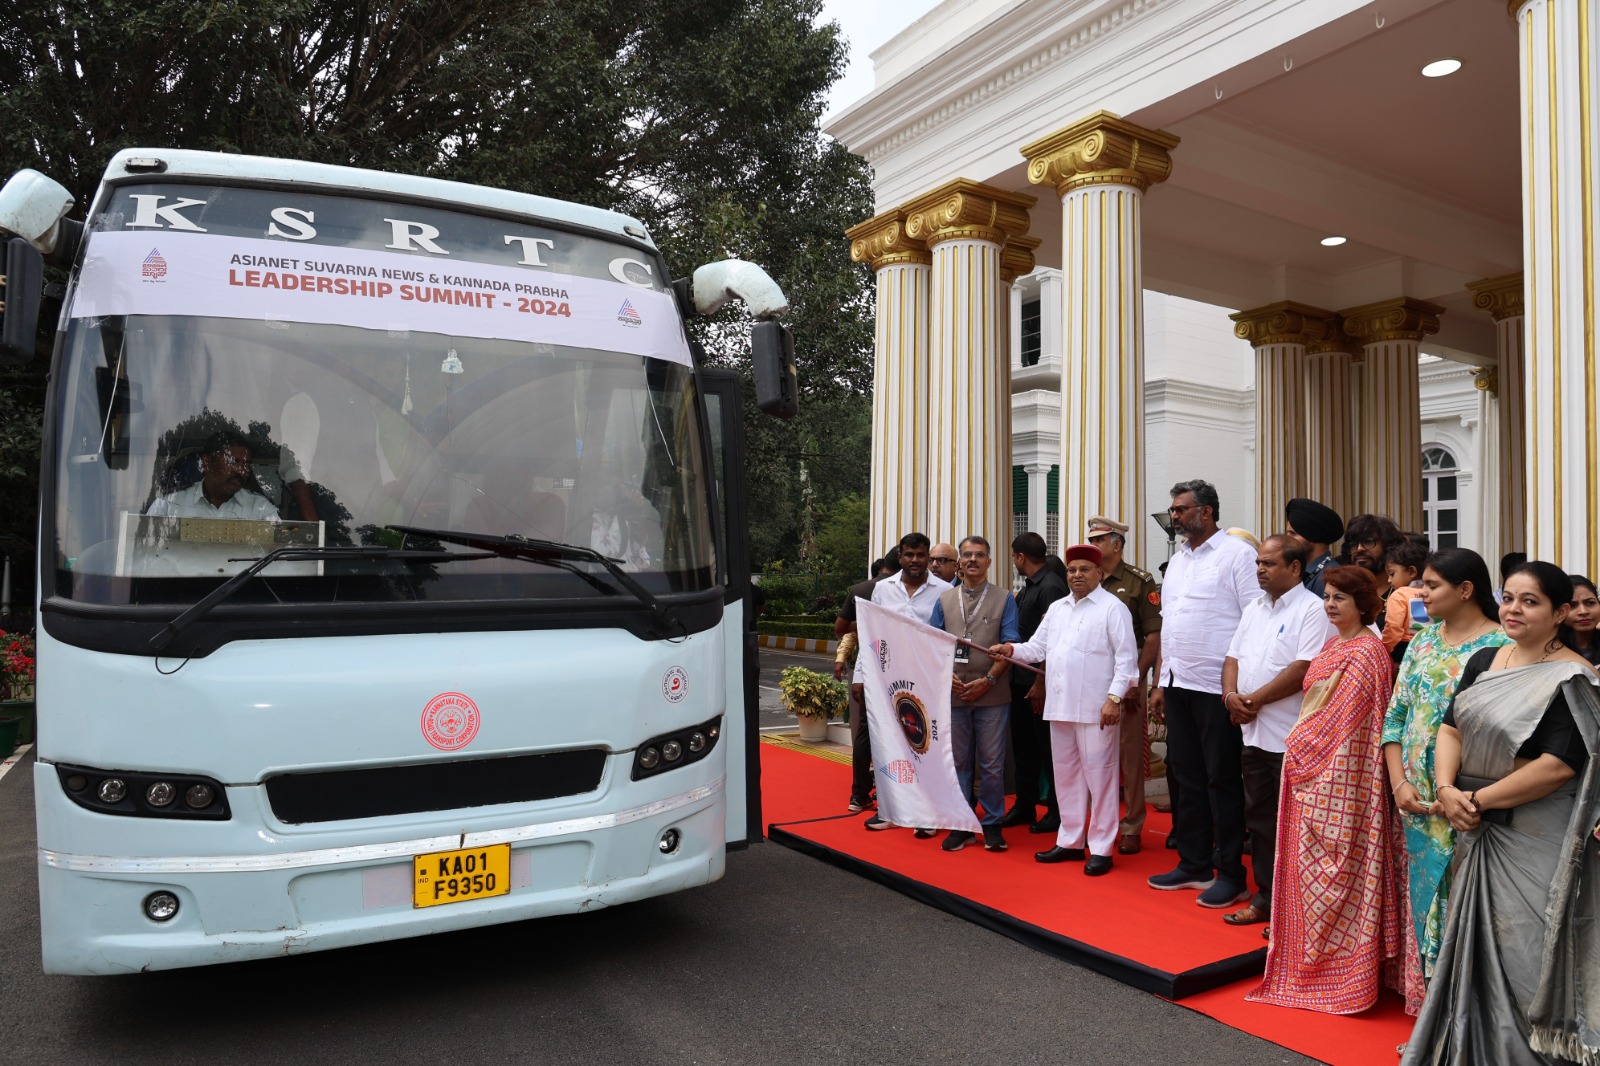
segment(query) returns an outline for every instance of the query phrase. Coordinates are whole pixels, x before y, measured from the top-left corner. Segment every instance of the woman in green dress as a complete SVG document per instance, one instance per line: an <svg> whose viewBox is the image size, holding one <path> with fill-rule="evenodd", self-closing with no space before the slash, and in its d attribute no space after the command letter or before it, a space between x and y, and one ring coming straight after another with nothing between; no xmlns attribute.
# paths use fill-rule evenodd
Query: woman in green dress
<svg viewBox="0 0 1600 1066"><path fill-rule="evenodd" d="M1434 749L1439 726L1468 658L1483 648L1500 646L1509 640L1499 626L1493 586L1484 560L1470 549L1450 548L1432 554L1426 561L1420 599L1433 622L1414 634L1401 665L1385 719L1382 737L1389 780L1404 831L1408 862L1409 935L1405 961L1404 988L1407 1013L1415 1015L1420 1009L1438 953L1446 908L1455 835L1446 817L1428 813L1434 799Z"/></svg>

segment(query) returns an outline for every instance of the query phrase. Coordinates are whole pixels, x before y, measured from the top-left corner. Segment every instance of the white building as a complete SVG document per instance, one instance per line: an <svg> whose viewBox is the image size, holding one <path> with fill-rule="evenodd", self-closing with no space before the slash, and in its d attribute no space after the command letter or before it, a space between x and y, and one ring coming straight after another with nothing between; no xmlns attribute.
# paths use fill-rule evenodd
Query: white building
<svg viewBox="0 0 1600 1066"><path fill-rule="evenodd" d="M1164 506L1173 480L1202 475L1220 486L1224 525L1277 527L1286 498L1311 495L1347 515L1370 510L1495 555L1519 547L1576 571L1600 571L1596 318L1600 289L1593 216L1600 201L1600 106L1594 85L1600 18L1590 0L1098 0L948 0L874 53L875 89L828 121L827 130L873 165L877 214L851 229L853 255L878 277L872 544L918 527L943 540L973 529L1010 529L1018 479L1037 527L1039 487L1057 467L1058 543L1078 537L1088 515L1117 514L1132 524L1132 556L1157 565L1166 547L1148 514ZM1039 361L1025 364L1023 320L1038 297ZM1219 309L1233 309L1238 341L1229 341Z"/></svg>

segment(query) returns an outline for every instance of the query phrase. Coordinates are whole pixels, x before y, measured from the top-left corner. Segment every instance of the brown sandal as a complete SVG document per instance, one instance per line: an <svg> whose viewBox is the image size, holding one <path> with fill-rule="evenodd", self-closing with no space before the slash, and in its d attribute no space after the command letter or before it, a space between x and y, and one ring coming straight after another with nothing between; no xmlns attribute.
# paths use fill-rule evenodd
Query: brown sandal
<svg viewBox="0 0 1600 1066"><path fill-rule="evenodd" d="M1231 913L1223 915L1223 921L1231 925L1241 926L1258 924L1269 921L1270 915L1266 912L1262 911L1251 905L1246 906Z"/></svg>

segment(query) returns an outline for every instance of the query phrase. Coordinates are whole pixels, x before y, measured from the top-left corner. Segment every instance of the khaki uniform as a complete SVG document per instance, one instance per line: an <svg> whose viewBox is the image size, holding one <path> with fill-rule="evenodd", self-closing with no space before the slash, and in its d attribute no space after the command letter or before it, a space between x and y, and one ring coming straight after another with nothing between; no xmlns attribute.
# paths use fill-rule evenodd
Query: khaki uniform
<svg viewBox="0 0 1600 1066"><path fill-rule="evenodd" d="M1147 711L1142 700L1137 711L1124 711L1121 726L1120 775L1124 788L1127 811L1119 831L1123 837L1139 837L1146 819L1145 784L1148 773ZM1132 614L1135 638L1141 652L1148 636L1159 632L1161 627L1161 604L1159 586L1151 574L1124 561L1106 574L1101 586L1124 604Z"/></svg>

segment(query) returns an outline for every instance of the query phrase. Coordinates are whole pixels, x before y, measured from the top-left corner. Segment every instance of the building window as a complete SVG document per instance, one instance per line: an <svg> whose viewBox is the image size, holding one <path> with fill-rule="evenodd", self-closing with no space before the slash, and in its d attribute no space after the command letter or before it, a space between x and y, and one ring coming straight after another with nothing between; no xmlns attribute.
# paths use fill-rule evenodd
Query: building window
<svg viewBox="0 0 1600 1066"><path fill-rule="evenodd" d="M1024 302L1022 306L1021 329L1021 362L1023 366L1034 366L1039 363L1041 351L1041 301L1036 299Z"/></svg>
<svg viewBox="0 0 1600 1066"><path fill-rule="evenodd" d="M1424 448L1422 458L1424 532L1434 550L1459 546L1459 468L1455 456L1443 446L1431 445Z"/></svg>

